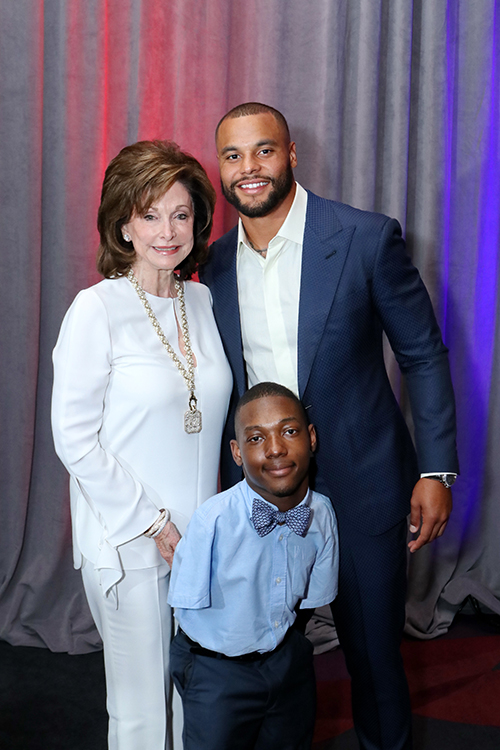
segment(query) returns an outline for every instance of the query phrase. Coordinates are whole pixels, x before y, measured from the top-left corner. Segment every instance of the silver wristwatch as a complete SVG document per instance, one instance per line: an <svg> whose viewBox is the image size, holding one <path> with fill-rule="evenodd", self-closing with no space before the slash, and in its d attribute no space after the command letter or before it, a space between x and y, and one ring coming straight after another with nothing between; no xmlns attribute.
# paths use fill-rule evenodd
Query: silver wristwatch
<svg viewBox="0 0 500 750"><path fill-rule="evenodd" d="M437 474L427 475L425 478L433 479L442 483L445 487L449 489L454 483L456 479L456 474L436 473Z"/></svg>

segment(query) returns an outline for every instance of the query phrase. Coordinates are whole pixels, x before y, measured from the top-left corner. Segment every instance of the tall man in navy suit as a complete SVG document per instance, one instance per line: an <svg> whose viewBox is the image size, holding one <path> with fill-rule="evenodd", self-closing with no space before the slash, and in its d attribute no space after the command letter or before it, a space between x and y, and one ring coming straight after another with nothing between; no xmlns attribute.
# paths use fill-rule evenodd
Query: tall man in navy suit
<svg viewBox="0 0 500 750"><path fill-rule="evenodd" d="M239 210L239 224L212 246L211 257L201 276L212 292L216 319L235 378L235 398L259 381L278 381L299 394L318 433L315 488L331 498L338 518L340 542L340 593L331 608L352 680L352 701L355 726L362 750L400 750L411 747L411 720L408 690L400 653L400 642L403 628L406 580L407 514L413 536L408 546L413 552L443 533L452 507L450 487L459 469L456 455L454 402L447 355L426 289L407 255L398 221L318 197L295 183L292 169L297 165L296 149L282 114L264 104L248 103L231 110L218 125L216 141L224 197ZM415 430L416 452L390 385L384 364L381 332L386 332L409 391ZM224 445L222 480L225 488L240 479L229 452L232 424L230 414Z"/></svg>

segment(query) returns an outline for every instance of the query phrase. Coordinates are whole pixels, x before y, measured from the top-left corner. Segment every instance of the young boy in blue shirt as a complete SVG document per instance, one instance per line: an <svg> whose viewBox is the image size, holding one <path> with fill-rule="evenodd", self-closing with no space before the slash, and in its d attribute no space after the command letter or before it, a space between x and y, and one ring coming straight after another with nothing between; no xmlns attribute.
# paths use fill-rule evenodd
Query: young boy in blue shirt
<svg viewBox="0 0 500 750"><path fill-rule="evenodd" d="M329 499L308 489L309 462L316 445L315 429L308 423L303 405L291 391L274 383L262 383L247 391L238 403L235 419L236 438L231 445L235 462L243 467L245 479L234 487L209 499L197 510L174 554L168 601L174 608L179 627L171 648L171 673L184 705L184 750L310 750L315 718L315 681L311 644L294 626L296 607L313 608L332 602L337 592L338 550L336 519Z"/></svg>

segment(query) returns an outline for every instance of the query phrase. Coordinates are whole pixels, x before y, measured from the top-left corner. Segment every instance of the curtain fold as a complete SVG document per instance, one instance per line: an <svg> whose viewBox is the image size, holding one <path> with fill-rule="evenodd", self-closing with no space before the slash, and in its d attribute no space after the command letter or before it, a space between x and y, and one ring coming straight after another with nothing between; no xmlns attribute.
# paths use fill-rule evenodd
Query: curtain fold
<svg viewBox="0 0 500 750"><path fill-rule="evenodd" d="M440 44L442 49L438 57L441 87L429 103L426 133L422 133L421 185L415 181L411 203L415 208L407 226L411 228L415 260L430 286L449 352L457 402L458 440L461 474L454 491L455 508L446 534L412 561L407 631L425 638L444 633L459 605L470 593L495 612L500 612L500 547L498 543L500 484L500 464L493 457L498 440L499 338L498 334L500 177L499 142L500 5L490 0L475 4L449 3L443 20L446 35L434 30L433 50ZM438 149L427 156L423 145L440 124L443 136ZM421 58L430 59L430 40L422 29ZM421 96L422 101L434 79L429 71ZM428 122L439 113L439 123ZM436 28L432 18L427 21L431 29Z"/></svg>
<svg viewBox="0 0 500 750"><path fill-rule="evenodd" d="M98 280L94 262L97 246L96 215L105 166L121 147L142 138L171 138L202 161L220 194L214 139L214 127L227 109L245 100L265 101L281 110L288 119L298 152L297 180L319 194L396 217L403 226L410 251L430 291L449 352L457 401L461 474L454 491L455 509L445 535L410 559L408 632L427 639L445 631L464 598L471 593L492 610L500 613L500 463L497 456L500 439L499 267L500 167L499 149L500 0L253 0L50 0L0 0L0 238L2 245L3 292L0 298L0 421L2 436L0 447L0 637L14 644L43 646L76 654L100 647L77 572L72 569L67 475L54 454L50 432L51 354L64 313L78 291ZM218 236L235 222L235 212L219 197L213 237ZM405 390L390 354L387 367L410 422Z"/></svg>

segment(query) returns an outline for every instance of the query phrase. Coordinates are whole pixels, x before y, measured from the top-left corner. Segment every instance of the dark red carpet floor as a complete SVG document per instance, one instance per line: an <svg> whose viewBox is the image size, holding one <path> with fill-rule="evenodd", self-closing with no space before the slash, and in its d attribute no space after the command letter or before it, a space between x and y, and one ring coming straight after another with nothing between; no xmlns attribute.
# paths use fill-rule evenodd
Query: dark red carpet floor
<svg viewBox="0 0 500 750"><path fill-rule="evenodd" d="M472 616L459 616L446 636L432 641L404 640L403 654L409 680L413 706L414 750L500 750L500 632ZM96 653L79 656L52 653L46 649L15 647L0 641L0 750L105 750L107 725L102 653ZM358 750L350 709L350 687L342 652L338 650L315 657L319 701L314 750Z"/></svg>
<svg viewBox="0 0 500 750"><path fill-rule="evenodd" d="M415 750L500 750L500 631L472 616L458 616L448 635L431 641L404 640L402 651L410 688L414 721ZM318 691L318 714L315 735L314 750L358 750L358 745L352 725L350 702L350 686L342 652L339 650L315 657Z"/></svg>

